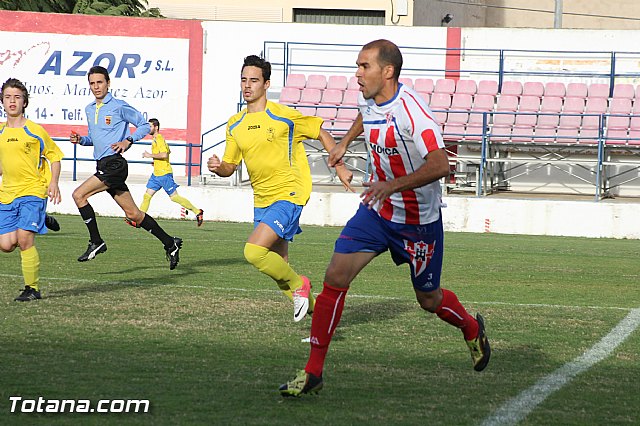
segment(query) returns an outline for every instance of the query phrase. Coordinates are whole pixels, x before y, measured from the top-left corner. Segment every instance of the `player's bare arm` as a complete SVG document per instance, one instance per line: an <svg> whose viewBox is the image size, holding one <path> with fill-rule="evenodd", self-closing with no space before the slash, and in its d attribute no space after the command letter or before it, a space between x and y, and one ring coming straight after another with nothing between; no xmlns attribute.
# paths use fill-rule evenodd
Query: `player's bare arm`
<svg viewBox="0 0 640 426"><path fill-rule="evenodd" d="M51 180L48 187L48 196L50 200L54 204L59 204L61 200L61 195L59 187L59 178L61 170L61 165L60 161L56 161L51 163L50 167L51 169Z"/></svg>
<svg viewBox="0 0 640 426"><path fill-rule="evenodd" d="M329 158L329 165L333 167L342 159L346 152L350 143L363 133L364 131L362 115L359 113L349 130L344 136L341 140L331 151L327 150L330 153Z"/></svg>
<svg viewBox="0 0 640 426"><path fill-rule="evenodd" d="M142 155L143 158L150 158L158 160L165 160L169 158L169 154L165 152L158 153L154 154L147 152L149 151L144 151Z"/></svg>
<svg viewBox="0 0 640 426"><path fill-rule="evenodd" d="M217 155L212 155L214 156L210 157L207 163L207 166L210 171L222 177L226 177L231 176L235 171L238 165L228 163L221 161Z"/></svg>
<svg viewBox="0 0 640 426"><path fill-rule="evenodd" d="M425 157L426 162L414 172L404 176L388 181L366 182L363 185L367 188L361 195L362 203L371 209L375 204L384 202L391 194L420 187L444 177L448 176L450 172L448 158L445 150L441 148L431 152Z"/></svg>
<svg viewBox="0 0 640 426"><path fill-rule="evenodd" d="M351 185L351 182L353 178L353 173L349 170L347 168L343 161L339 160L333 167L335 167L337 176L342 183L346 191L356 192ZM319 140L327 152L331 152L337 145L333 137L327 132L323 129L320 129Z"/></svg>

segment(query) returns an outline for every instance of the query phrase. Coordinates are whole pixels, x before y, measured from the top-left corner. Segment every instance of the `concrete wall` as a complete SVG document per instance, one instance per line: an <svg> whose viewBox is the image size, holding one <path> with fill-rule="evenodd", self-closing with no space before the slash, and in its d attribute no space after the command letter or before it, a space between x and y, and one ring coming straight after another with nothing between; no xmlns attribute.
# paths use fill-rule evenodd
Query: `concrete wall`
<svg viewBox="0 0 640 426"><path fill-rule="evenodd" d="M449 196L443 199L447 206L442 212L446 231L479 233L490 232L512 234L619 238L640 239L640 223L637 219L638 203L633 203L545 200L505 199ZM234 188L215 186L181 186L179 192L205 211L205 220L224 221L253 222L253 195L250 187ZM314 192L301 217L301 224L309 225L343 226L356 210L360 201L359 194L336 192ZM153 199L148 213L155 217L180 219L180 206L170 201L165 193L159 192ZM78 214L70 195L80 182L65 181L60 184L64 202L56 206L50 204L48 211L69 214ZM108 194L102 193L91 198L92 205L99 215L122 216L122 212ZM143 183L129 184L134 200L141 200L146 187Z"/></svg>

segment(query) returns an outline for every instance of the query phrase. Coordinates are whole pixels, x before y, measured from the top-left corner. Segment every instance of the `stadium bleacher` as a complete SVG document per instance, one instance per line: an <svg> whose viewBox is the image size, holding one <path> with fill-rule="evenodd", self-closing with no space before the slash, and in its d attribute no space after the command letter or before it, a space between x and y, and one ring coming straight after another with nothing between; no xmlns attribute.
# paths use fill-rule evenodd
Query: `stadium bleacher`
<svg viewBox="0 0 640 426"><path fill-rule="evenodd" d="M527 81L503 81L500 92L498 82L492 80L454 79L444 78L438 79L401 77L400 82L415 89L429 105L442 129L445 140L453 142L479 142L483 133L487 134L491 141L518 144L597 144L600 137L604 137L606 144L638 146L640 130L640 101L636 100L637 89L630 83L615 84L610 98L610 86L602 83L555 82ZM357 103L358 89L357 78L339 75L305 74L289 74L280 95L280 102L294 106L306 114L317 114L329 122L324 128L343 129L354 113L352 109L341 112L344 107L354 107ZM486 120L487 128L482 127L483 114L487 114ZM335 126L336 120L341 126Z"/></svg>

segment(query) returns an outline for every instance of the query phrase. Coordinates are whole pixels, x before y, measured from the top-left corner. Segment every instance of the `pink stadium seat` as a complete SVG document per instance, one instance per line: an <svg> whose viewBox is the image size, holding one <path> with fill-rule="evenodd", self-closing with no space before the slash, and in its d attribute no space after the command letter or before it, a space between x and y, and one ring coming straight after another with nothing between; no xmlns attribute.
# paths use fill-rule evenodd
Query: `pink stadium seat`
<svg viewBox="0 0 640 426"><path fill-rule="evenodd" d="M562 109L562 98L560 97L549 96L545 96L542 100L540 108L540 112L553 113L559 113Z"/></svg>
<svg viewBox="0 0 640 426"><path fill-rule="evenodd" d="M469 119L469 113L467 112L458 111L450 110L448 114L447 123L448 124L467 124Z"/></svg>
<svg viewBox="0 0 640 426"><path fill-rule="evenodd" d="M635 90L633 84L627 84L621 83L616 85L615 83L613 93L613 98L622 98L631 100L635 98Z"/></svg>
<svg viewBox="0 0 640 426"><path fill-rule="evenodd" d="M631 145L640 145L640 129L635 129L633 128L629 130L628 139L629 137L628 144Z"/></svg>
<svg viewBox="0 0 640 426"><path fill-rule="evenodd" d="M343 91L347 89L348 81L346 76L338 75L331 75L333 76L329 76L327 83L327 89L335 89Z"/></svg>
<svg viewBox="0 0 640 426"><path fill-rule="evenodd" d="M524 83L523 87L522 96L535 96L539 98L543 97L544 91L544 84L541 82L534 82L530 81Z"/></svg>
<svg viewBox="0 0 640 426"><path fill-rule="evenodd" d="M541 100L540 102L540 97L533 95L523 95L520 99L519 107L518 110L522 112L538 112L540 108Z"/></svg>
<svg viewBox="0 0 640 426"><path fill-rule="evenodd" d="M442 93L434 92L431 97L430 108L434 110L445 110L450 108L451 104L451 95L447 93Z"/></svg>
<svg viewBox="0 0 640 426"><path fill-rule="evenodd" d="M338 109L334 107L318 107L316 111L316 115L321 118L322 118L326 121L331 121L335 119L336 118Z"/></svg>
<svg viewBox="0 0 640 426"><path fill-rule="evenodd" d="M578 142L578 128L562 128L558 127L556 135L556 143L563 144L572 144Z"/></svg>
<svg viewBox="0 0 640 426"><path fill-rule="evenodd" d="M336 118L337 121L352 122L355 120L359 112L357 108L339 108L337 113Z"/></svg>
<svg viewBox="0 0 640 426"><path fill-rule="evenodd" d="M279 102L283 104L289 105L298 103L300 99L301 94L301 90L297 88L291 87L283 87L279 97Z"/></svg>
<svg viewBox="0 0 640 426"><path fill-rule="evenodd" d="M465 140L470 141L482 141L483 128L482 123L479 124L475 123L471 123L466 126L465 136Z"/></svg>
<svg viewBox="0 0 640 426"><path fill-rule="evenodd" d="M448 121L444 126L443 135L443 139L447 141L460 141L464 138L465 132L465 124L455 123Z"/></svg>
<svg viewBox="0 0 640 426"><path fill-rule="evenodd" d="M433 113L435 122L441 126L447 121L447 112L434 111Z"/></svg>
<svg viewBox="0 0 640 426"><path fill-rule="evenodd" d="M535 128L535 138L536 142L541 143L552 143L555 141L556 133L556 127L541 127L539 126ZM577 128L576 131L577 133Z"/></svg>
<svg viewBox="0 0 640 426"><path fill-rule="evenodd" d="M455 80L451 79L438 79L435 84L434 93L443 93L451 95L455 92Z"/></svg>
<svg viewBox="0 0 640 426"><path fill-rule="evenodd" d="M515 81L505 81L507 82L503 82L501 93L503 95L507 95L518 96L522 95L523 87L521 82Z"/></svg>
<svg viewBox="0 0 640 426"><path fill-rule="evenodd" d="M566 88L564 83L560 82L548 82L545 86L544 93L544 97L555 97L564 98L566 94Z"/></svg>
<svg viewBox="0 0 640 426"><path fill-rule="evenodd" d="M478 82L478 86L477 95L490 95L496 97L498 90L498 85L497 81L489 80L482 80Z"/></svg>
<svg viewBox="0 0 640 426"><path fill-rule="evenodd" d="M320 103L322 94L321 90L313 88L303 88L301 96L300 103L304 105L315 105Z"/></svg>
<svg viewBox="0 0 640 426"><path fill-rule="evenodd" d="M630 129L635 130L640 130L640 116L631 116L630 121Z"/></svg>
<svg viewBox="0 0 640 426"><path fill-rule="evenodd" d="M609 113L612 114L627 114L627 115L631 113L632 107L631 99L627 98L612 98L609 105Z"/></svg>
<svg viewBox="0 0 640 426"><path fill-rule="evenodd" d="M495 99L493 95L487 94L478 94L474 97L473 110L480 111L490 111L494 109Z"/></svg>
<svg viewBox="0 0 640 426"><path fill-rule="evenodd" d="M560 117L559 114L548 113L544 114L539 114L537 122L537 127L542 128L554 128L554 129L558 126Z"/></svg>
<svg viewBox="0 0 640 426"><path fill-rule="evenodd" d="M627 129L618 129L608 128L605 136L606 140L606 144L613 145L626 145L627 143L628 133Z"/></svg>
<svg viewBox="0 0 640 426"><path fill-rule="evenodd" d="M420 92L422 91L416 93L427 103L428 106L430 104L431 96L430 94L426 92Z"/></svg>
<svg viewBox="0 0 640 426"><path fill-rule="evenodd" d="M343 100L343 92L338 89L327 89L322 92L321 102L319 103L326 105L338 105L342 104Z"/></svg>
<svg viewBox="0 0 640 426"><path fill-rule="evenodd" d="M587 96L587 91L588 89L586 84L582 83L568 83L566 90L566 98L580 98L585 99Z"/></svg>
<svg viewBox="0 0 640 426"><path fill-rule="evenodd" d="M598 144L599 129L595 128L588 128L582 127L580 131L579 138L579 143L584 144Z"/></svg>
<svg viewBox="0 0 640 426"><path fill-rule="evenodd" d="M583 113L585 106L585 102L584 98L578 97L566 97L563 108L563 113Z"/></svg>
<svg viewBox="0 0 640 426"><path fill-rule="evenodd" d="M302 89L305 87L306 83L306 77L302 74L289 74L286 79L285 87L290 87L295 88Z"/></svg>
<svg viewBox="0 0 640 426"><path fill-rule="evenodd" d="M414 84L414 89L419 92L424 92L428 94L429 94L433 93L434 89L434 83L432 79L430 78L416 78Z"/></svg>
<svg viewBox="0 0 640 426"><path fill-rule="evenodd" d="M582 116L575 114L562 114L559 118L559 122L558 127L568 129L573 128L577 129L581 126Z"/></svg>
<svg viewBox="0 0 640 426"><path fill-rule="evenodd" d="M343 98L342 105L349 106L357 106L358 98L360 92L357 90L345 90Z"/></svg>
<svg viewBox="0 0 640 426"><path fill-rule="evenodd" d="M299 104L295 107L302 115L309 116L315 116L316 114L316 108L312 106L304 106Z"/></svg>
<svg viewBox="0 0 640 426"><path fill-rule="evenodd" d="M582 129L598 129L600 125L601 121L601 116L599 115L589 114L585 114L582 119Z"/></svg>
<svg viewBox="0 0 640 426"><path fill-rule="evenodd" d="M601 114L606 112L607 108L607 99L603 98L595 97L596 98L588 97L586 104L585 113Z"/></svg>
<svg viewBox="0 0 640 426"><path fill-rule="evenodd" d="M359 90L359 86L360 87L358 83L357 77L353 76L351 76L348 83L347 90Z"/></svg>
<svg viewBox="0 0 640 426"><path fill-rule="evenodd" d="M406 87L413 88L413 80L410 78L405 78L401 77L400 79L399 77L399 83L400 83L406 86Z"/></svg>
<svg viewBox="0 0 640 426"><path fill-rule="evenodd" d="M321 75L313 74L308 76L306 85L305 88L325 90L327 84L327 80L325 75Z"/></svg>
<svg viewBox="0 0 640 426"><path fill-rule="evenodd" d="M520 113L516 115L514 127L532 127L536 126L538 115L529 113Z"/></svg>
<svg viewBox="0 0 640 426"><path fill-rule="evenodd" d="M469 111L472 106L472 97L470 94L460 93L454 93L453 96L450 108L453 110L462 110Z"/></svg>
<svg viewBox="0 0 640 426"><path fill-rule="evenodd" d="M640 115L640 100L636 99L633 104L632 111L631 109L631 114L636 115Z"/></svg>
<svg viewBox="0 0 640 426"><path fill-rule="evenodd" d="M487 124L490 122L491 116L490 111L481 110L477 110L473 109L470 113L469 118L469 123L482 125L483 120L483 118L486 114Z"/></svg>
<svg viewBox="0 0 640 426"><path fill-rule="evenodd" d="M609 85L602 83L591 83L588 88L588 98L603 98L607 99L609 96Z"/></svg>
<svg viewBox="0 0 640 426"><path fill-rule="evenodd" d="M494 127L512 127L515 121L516 114L506 113L495 113L493 116L493 121Z"/></svg>
<svg viewBox="0 0 640 426"><path fill-rule="evenodd" d="M520 143L529 143L533 141L534 133L534 127L530 126L520 127L514 126L512 132L512 141Z"/></svg>
<svg viewBox="0 0 640 426"><path fill-rule="evenodd" d="M514 95L501 95L498 99L496 107L496 111L516 111L518 106L518 97Z"/></svg>
<svg viewBox="0 0 640 426"><path fill-rule="evenodd" d="M614 129L619 130L623 129L625 130L629 128L630 124L630 116L615 116L608 116L606 123L608 129Z"/></svg>
<svg viewBox="0 0 640 426"><path fill-rule="evenodd" d="M475 81L467 79L462 79L457 81L456 86L455 93L466 94L471 95L475 95L477 91L477 85Z"/></svg>
<svg viewBox="0 0 640 426"><path fill-rule="evenodd" d="M500 125L493 125L490 133L490 137L492 141L501 142L508 142L511 136L512 126L499 124Z"/></svg>

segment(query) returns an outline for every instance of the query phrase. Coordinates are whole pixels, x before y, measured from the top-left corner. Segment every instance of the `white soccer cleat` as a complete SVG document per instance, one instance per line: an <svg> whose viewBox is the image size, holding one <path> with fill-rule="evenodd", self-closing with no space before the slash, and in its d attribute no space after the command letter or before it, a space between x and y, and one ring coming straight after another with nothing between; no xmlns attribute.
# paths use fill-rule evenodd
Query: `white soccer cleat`
<svg viewBox="0 0 640 426"><path fill-rule="evenodd" d="M309 297L311 286L310 280L305 276L301 276L302 281L303 283L301 287L296 290L292 293L294 308L294 321L297 322L301 321L306 315L309 308Z"/></svg>

